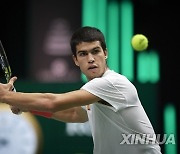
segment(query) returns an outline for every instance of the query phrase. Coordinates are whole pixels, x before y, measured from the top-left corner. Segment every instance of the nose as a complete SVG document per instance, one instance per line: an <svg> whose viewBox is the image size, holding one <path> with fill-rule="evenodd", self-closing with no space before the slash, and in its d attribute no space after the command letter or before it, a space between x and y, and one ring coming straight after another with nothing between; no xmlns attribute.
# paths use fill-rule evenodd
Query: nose
<svg viewBox="0 0 180 154"><path fill-rule="evenodd" d="M93 63L95 60L92 54L88 54L88 63Z"/></svg>

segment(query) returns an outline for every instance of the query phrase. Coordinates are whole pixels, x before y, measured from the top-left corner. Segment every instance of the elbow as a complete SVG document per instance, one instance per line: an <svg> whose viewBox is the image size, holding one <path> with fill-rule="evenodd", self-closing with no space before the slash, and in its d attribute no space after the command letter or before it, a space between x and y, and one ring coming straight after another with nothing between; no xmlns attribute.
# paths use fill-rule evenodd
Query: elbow
<svg viewBox="0 0 180 154"><path fill-rule="evenodd" d="M88 121L88 117L86 111L79 111L79 109L75 108L74 109L72 116L72 121L73 121L77 123L84 123Z"/></svg>
<svg viewBox="0 0 180 154"><path fill-rule="evenodd" d="M81 123L84 123L88 121L88 117L87 119L83 119L79 122Z"/></svg>
<svg viewBox="0 0 180 154"><path fill-rule="evenodd" d="M84 123L88 121L88 116L86 115L81 115L81 117L79 119L79 123Z"/></svg>
<svg viewBox="0 0 180 154"><path fill-rule="evenodd" d="M43 105L46 111L47 109L47 111L52 113L57 112L57 107L55 99L56 101L56 96L55 98L54 94L47 93L45 94L44 95L44 99L42 101L42 107Z"/></svg>

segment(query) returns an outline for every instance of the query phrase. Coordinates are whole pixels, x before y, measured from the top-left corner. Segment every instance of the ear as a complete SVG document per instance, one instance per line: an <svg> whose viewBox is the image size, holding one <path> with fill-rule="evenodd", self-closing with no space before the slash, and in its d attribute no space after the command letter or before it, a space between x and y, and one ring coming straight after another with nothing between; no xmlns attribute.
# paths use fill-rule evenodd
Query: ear
<svg viewBox="0 0 180 154"><path fill-rule="evenodd" d="M76 66L79 66L79 64L77 60L77 58L74 54L72 57L74 62Z"/></svg>
<svg viewBox="0 0 180 154"><path fill-rule="evenodd" d="M105 59L109 58L108 57L108 53L107 48L105 51L104 49Z"/></svg>

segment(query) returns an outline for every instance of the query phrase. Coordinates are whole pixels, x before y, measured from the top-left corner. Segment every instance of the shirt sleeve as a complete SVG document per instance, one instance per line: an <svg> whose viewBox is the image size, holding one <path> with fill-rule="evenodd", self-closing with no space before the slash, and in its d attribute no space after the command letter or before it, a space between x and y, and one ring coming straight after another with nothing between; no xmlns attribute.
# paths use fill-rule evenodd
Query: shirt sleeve
<svg viewBox="0 0 180 154"><path fill-rule="evenodd" d="M113 82L112 82L106 78L95 78L84 85L81 89L83 89L102 99L107 102L111 105L112 105L115 111L117 111L126 107L127 105L126 99L122 91L120 91L124 89L122 89L113 84Z"/></svg>

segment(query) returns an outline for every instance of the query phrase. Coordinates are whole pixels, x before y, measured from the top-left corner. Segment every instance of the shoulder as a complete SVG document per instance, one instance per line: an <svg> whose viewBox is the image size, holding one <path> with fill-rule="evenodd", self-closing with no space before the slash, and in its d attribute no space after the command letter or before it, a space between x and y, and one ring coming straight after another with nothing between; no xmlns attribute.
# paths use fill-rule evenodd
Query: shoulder
<svg viewBox="0 0 180 154"><path fill-rule="evenodd" d="M112 70L107 70L102 77L96 78L95 78L92 80L86 83L82 88L82 89L91 88L97 88L102 90L103 89L112 89L116 88L115 89L123 87L128 87L127 85L131 84L131 82L124 76L120 74L115 72Z"/></svg>
<svg viewBox="0 0 180 154"><path fill-rule="evenodd" d="M116 87L116 88L119 87L128 87L126 88L133 86L133 84L123 75L116 72L112 70L107 70L101 78L96 78L89 82L93 82L91 83L96 84L104 86L111 86L109 85Z"/></svg>

